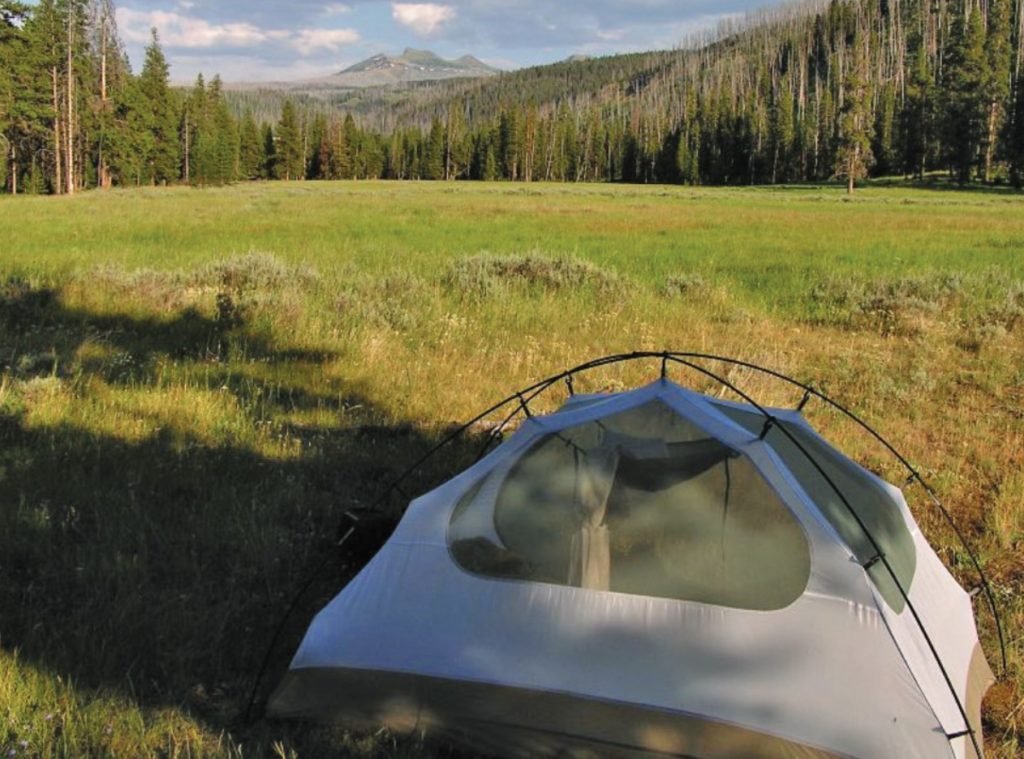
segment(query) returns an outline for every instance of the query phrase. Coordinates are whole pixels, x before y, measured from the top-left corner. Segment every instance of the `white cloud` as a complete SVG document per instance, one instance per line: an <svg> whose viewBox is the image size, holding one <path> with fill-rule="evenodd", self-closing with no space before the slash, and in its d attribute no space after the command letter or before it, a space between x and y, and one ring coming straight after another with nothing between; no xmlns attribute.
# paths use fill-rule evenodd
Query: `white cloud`
<svg viewBox="0 0 1024 759"><path fill-rule="evenodd" d="M162 44L169 48L190 49L237 48L254 48L267 43L283 43L305 56L321 50L336 52L342 47L360 41L360 35L356 30L347 28L333 29L304 28L295 30L279 29L263 29L248 23L240 22L217 24L176 13L155 10L146 12L120 7L117 12L118 23L124 37L129 42L148 44L151 28L156 27Z"/></svg>
<svg viewBox="0 0 1024 759"><path fill-rule="evenodd" d="M429 3L392 3L392 16L395 21L411 30L417 35L428 36L434 33L447 22L453 20L457 14L452 6Z"/></svg>
<svg viewBox="0 0 1024 759"><path fill-rule="evenodd" d="M204 20L170 12L156 10L147 12L122 7L117 9L117 22L125 39L130 42L143 43L148 42L151 28L155 27L163 44L170 47L189 48L238 47L255 46L271 38L267 32L249 23L241 22L222 24L213 24Z"/></svg>
<svg viewBox="0 0 1024 759"><path fill-rule="evenodd" d="M332 3L324 6L322 9L322 15L327 16L332 16L345 14L351 12L351 6L343 3Z"/></svg>
<svg viewBox="0 0 1024 759"><path fill-rule="evenodd" d="M360 35L355 29L303 29L296 32L291 40L292 46L302 54L306 55L321 49L336 52L342 47L359 41Z"/></svg>

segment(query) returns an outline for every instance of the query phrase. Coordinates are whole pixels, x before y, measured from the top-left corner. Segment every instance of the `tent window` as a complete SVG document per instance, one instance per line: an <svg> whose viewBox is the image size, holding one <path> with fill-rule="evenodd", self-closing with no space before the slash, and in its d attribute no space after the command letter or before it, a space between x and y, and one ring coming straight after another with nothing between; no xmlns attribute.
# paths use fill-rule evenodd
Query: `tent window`
<svg viewBox="0 0 1024 759"><path fill-rule="evenodd" d="M759 610L783 609L802 594L810 574L810 550L802 527L745 456L714 439L658 400L638 408L541 438L504 474L496 472L463 497L456 507L448 534L452 555L465 570L491 577L541 582Z"/></svg>
<svg viewBox="0 0 1024 759"><path fill-rule="evenodd" d="M841 454L804 426L790 422L781 422L783 426L831 479L869 530L882 549L902 587L909 590L916 566L916 555L913 539L899 506L875 478L854 462ZM785 433L773 427L765 438L825 517L862 563L868 563L876 554L874 547L846 506L818 469ZM876 563L867 572L887 604L898 613L903 610L904 600L892 577L881 563ZM723 405L719 407L723 413L750 431L759 434L764 424L762 415Z"/></svg>

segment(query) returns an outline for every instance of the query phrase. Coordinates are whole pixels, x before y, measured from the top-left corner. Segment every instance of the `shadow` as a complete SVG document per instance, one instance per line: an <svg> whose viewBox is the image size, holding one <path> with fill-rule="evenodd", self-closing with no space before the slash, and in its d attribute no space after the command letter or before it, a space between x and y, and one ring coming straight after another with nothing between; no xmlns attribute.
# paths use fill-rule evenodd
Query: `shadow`
<svg viewBox="0 0 1024 759"><path fill-rule="evenodd" d="M162 427L142 438L100 431L71 415L57 413L58 422L35 419L0 386L0 646L43 670L70 678L78 689L114 692L144 707L176 707L261 752L271 753L267 742L285 735L301 751L315 756L339 751L332 731L241 722L247 699L271 636L298 589L320 568L274 650L262 685L267 691L277 683L313 615L372 557L397 523L408 501L397 494L382 503L379 513L363 522L342 550L336 546L347 512L372 505L388 483L438 442L448 430L392 422L358 387L320 393L298 383L250 375L249 358L270 366L316 368L330 354L279 349L238 322L228 324L189 310L164 320L87 313L62 306L59 292L9 284L0 294L0 376L27 384L54 377L78 396L94 392L87 379L99 376L114 390L159 386L158 359L209 364L210 380L236 397L243 424L256 424L272 410L344 409L344 423L323 425L278 421L277 432L302 443L294 455L276 459L239 444L210 444L209 439L190 432L192 409L180 408L184 431ZM410 497L428 490L467 466L479 449L480 440L466 439L433 459L403 486ZM83 344L96 341L131 358L120 371L117 362L81 359Z"/></svg>

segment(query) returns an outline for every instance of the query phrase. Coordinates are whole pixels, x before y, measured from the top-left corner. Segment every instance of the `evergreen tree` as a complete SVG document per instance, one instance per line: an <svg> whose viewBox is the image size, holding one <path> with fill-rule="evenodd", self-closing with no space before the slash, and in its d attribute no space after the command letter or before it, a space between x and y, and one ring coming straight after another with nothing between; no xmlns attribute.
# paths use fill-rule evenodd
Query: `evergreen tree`
<svg viewBox="0 0 1024 759"><path fill-rule="evenodd" d="M169 86L169 67L160 45L157 31L154 27L151 31L151 42L146 48L143 68L139 77L140 106L144 112L142 123L151 136L146 145L146 181L153 184L163 184L176 181L179 177L180 160L178 149L178 107L175 94Z"/></svg>
<svg viewBox="0 0 1024 759"><path fill-rule="evenodd" d="M841 111L839 139L836 168L836 175L846 180L848 193L853 194L857 182L866 176L873 160L871 148L871 98L866 72L867 66L866 55L858 45L856 55L847 72L844 84L845 101Z"/></svg>
<svg viewBox="0 0 1024 759"><path fill-rule="evenodd" d="M247 180L259 179L264 176L266 159L265 150L265 141L255 120L251 110L247 110L241 122L239 129L239 178Z"/></svg>
<svg viewBox="0 0 1024 759"><path fill-rule="evenodd" d="M303 162L302 140L294 104L290 99L286 99L283 106L281 117L276 130L276 149L275 176L280 179L289 180L301 178L303 174L302 168Z"/></svg>
<svg viewBox="0 0 1024 759"><path fill-rule="evenodd" d="M998 135L1002 129L1009 101L1011 81L1011 67L1010 0L989 0L987 29L985 46L986 66L983 82L986 111L986 124L983 146L983 171L985 183L993 180L993 164L996 152Z"/></svg>
<svg viewBox="0 0 1024 759"><path fill-rule="evenodd" d="M906 102L900 118L903 150L903 171L922 181L928 163L934 120L934 86L926 46L919 34L913 41L912 66L906 89Z"/></svg>
<svg viewBox="0 0 1024 759"><path fill-rule="evenodd" d="M957 13L951 31L951 39L948 46L943 85L944 115L944 133L946 159L959 183L964 184L970 181L978 160L985 129L985 71L984 30L981 12L966 3L963 12Z"/></svg>
<svg viewBox="0 0 1024 759"><path fill-rule="evenodd" d="M266 179L274 179L277 175L277 164L276 141L271 124L264 124L262 128L262 136L264 163L261 168L260 177Z"/></svg>
<svg viewBox="0 0 1024 759"><path fill-rule="evenodd" d="M1016 83L1012 108L1006 132L1006 151L1009 162L1010 180L1013 186L1019 190L1024 184L1024 77L1019 77Z"/></svg>
<svg viewBox="0 0 1024 759"><path fill-rule="evenodd" d="M47 117L47 101L42 80L33 64L29 39L24 27L29 11L28 6L13 0L0 0L0 190L5 188L14 193L18 192L24 150L45 136L45 129L41 127Z"/></svg>
<svg viewBox="0 0 1024 759"><path fill-rule="evenodd" d="M423 178L430 180L440 180L445 178L445 139L444 128L439 119L434 118L427 141L423 169Z"/></svg>

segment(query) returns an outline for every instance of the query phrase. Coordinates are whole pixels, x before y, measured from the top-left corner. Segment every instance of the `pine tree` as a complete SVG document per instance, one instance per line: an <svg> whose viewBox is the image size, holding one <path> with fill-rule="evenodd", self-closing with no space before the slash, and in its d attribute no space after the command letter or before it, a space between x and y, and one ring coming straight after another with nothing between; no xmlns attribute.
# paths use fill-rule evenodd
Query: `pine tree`
<svg viewBox="0 0 1024 759"><path fill-rule="evenodd" d="M263 146L264 163L261 169L260 176L265 179L274 179L277 175L277 166L276 141L272 126L269 124L264 124L262 128L261 135Z"/></svg>
<svg viewBox="0 0 1024 759"><path fill-rule="evenodd" d="M866 55L861 47L857 45L857 53L847 72L844 82L845 101L841 110L836 168L836 175L846 180L848 193L853 194L857 181L866 177L873 160L871 145L871 99L866 70L867 66Z"/></svg>
<svg viewBox="0 0 1024 759"><path fill-rule="evenodd" d="M331 150L326 117L322 113L318 113L314 117L310 127L308 140L309 152L306 162L306 179L326 179L330 177Z"/></svg>
<svg viewBox="0 0 1024 759"><path fill-rule="evenodd" d="M423 168L423 178L430 180L440 180L445 178L445 141L444 128L439 119L435 118L432 123L427 142Z"/></svg>
<svg viewBox="0 0 1024 759"><path fill-rule="evenodd" d="M981 12L968 4L954 19L944 69L943 93L944 109L944 137L947 161L960 185L968 183L978 163L980 150L985 131L985 79L984 30Z"/></svg>
<svg viewBox="0 0 1024 759"><path fill-rule="evenodd" d="M1007 127L1005 140L1007 157L1009 161L1010 180L1015 189L1021 189L1024 184L1024 77L1019 77L1016 82L1012 109Z"/></svg>
<svg viewBox="0 0 1024 759"><path fill-rule="evenodd" d="M923 180L929 157L934 121L934 85L926 46L919 34L913 41L912 68L907 84L905 106L900 116L903 153L903 172Z"/></svg>
<svg viewBox="0 0 1024 759"><path fill-rule="evenodd" d="M239 136L236 123L231 115L223 95L223 86L219 75L215 75L207 91L207 107L209 115L209 126L213 144L212 149L213 157L212 172L209 178L211 183L220 185L232 182L237 178L238 168Z"/></svg>
<svg viewBox="0 0 1024 759"><path fill-rule="evenodd" d="M276 130L276 153L275 174L277 178L288 180L301 178L303 161L302 142L294 104L290 99L286 99L283 105L281 117Z"/></svg>
<svg viewBox="0 0 1024 759"><path fill-rule="evenodd" d="M251 110L247 110L243 116L239 130L239 175L241 179L250 180L258 179L263 176L266 159L265 152L265 143Z"/></svg>
<svg viewBox="0 0 1024 759"><path fill-rule="evenodd" d="M0 0L0 189L8 188L11 193L18 193L23 151L36 141L45 138L45 123L48 111L45 83L33 61L29 35L24 27L29 11L28 5L12 0Z"/></svg>
<svg viewBox="0 0 1024 759"><path fill-rule="evenodd" d="M985 183L990 183L993 178L993 163L996 152L998 135L1002 129L1009 101L1011 78L1010 15L1010 0L989 0L987 32L985 46L986 67L983 86L986 110L986 124L983 147L983 173Z"/></svg>
<svg viewBox="0 0 1024 759"><path fill-rule="evenodd" d="M147 181L152 184L164 184L174 182L179 178L180 159L178 149L178 107L175 94L169 86L169 67L160 45L158 34L155 28L151 30L151 42L146 48L143 68L139 77L139 89L141 96L141 104L144 109L144 124L152 138L146 158L147 170Z"/></svg>

